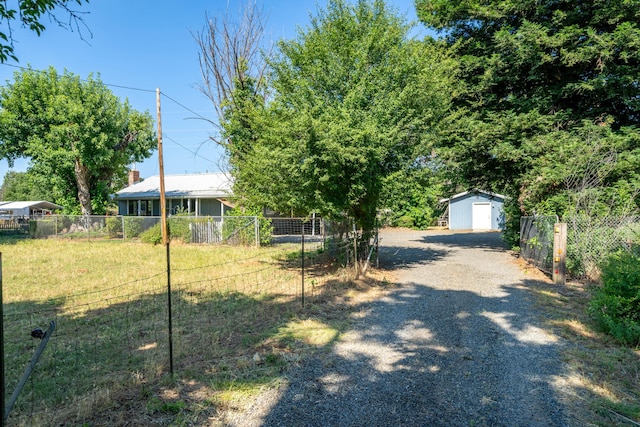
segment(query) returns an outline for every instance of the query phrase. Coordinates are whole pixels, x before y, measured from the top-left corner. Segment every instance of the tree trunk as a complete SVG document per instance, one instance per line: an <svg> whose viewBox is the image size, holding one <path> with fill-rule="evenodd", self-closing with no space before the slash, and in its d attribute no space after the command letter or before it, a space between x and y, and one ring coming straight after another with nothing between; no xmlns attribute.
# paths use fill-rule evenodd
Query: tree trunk
<svg viewBox="0 0 640 427"><path fill-rule="evenodd" d="M75 160L75 174L77 185L78 197L81 207L83 217L84 216L92 214L91 198L90 193L88 173L88 169L77 157Z"/></svg>

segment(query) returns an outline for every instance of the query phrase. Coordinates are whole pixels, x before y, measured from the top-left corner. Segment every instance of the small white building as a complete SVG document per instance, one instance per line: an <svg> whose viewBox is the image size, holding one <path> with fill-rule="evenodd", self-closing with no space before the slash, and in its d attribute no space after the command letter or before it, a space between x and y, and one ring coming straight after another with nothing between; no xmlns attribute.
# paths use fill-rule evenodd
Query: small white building
<svg viewBox="0 0 640 427"><path fill-rule="evenodd" d="M5 202L0 202L0 219L26 219L45 216L55 213L55 211L63 208L62 206L46 201L18 201L12 202L9 201Z"/></svg>
<svg viewBox="0 0 640 427"><path fill-rule="evenodd" d="M450 230L472 230L483 231L504 230L505 223L504 212L504 203L507 197L503 195L480 190L474 190L460 193L445 199L440 200L441 203L447 203L447 210L446 221Z"/></svg>

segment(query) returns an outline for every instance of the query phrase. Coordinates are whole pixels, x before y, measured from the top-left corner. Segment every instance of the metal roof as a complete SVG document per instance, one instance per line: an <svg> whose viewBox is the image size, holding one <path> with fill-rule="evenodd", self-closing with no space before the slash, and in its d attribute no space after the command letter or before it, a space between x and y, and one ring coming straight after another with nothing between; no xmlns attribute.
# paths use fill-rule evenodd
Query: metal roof
<svg viewBox="0 0 640 427"><path fill-rule="evenodd" d="M226 173L203 173L201 174L188 174L166 175L164 179L165 187L165 197L170 198L228 198L232 193L232 178ZM115 196L117 200L132 199L154 199L160 197L160 176L152 176L138 183L118 191Z"/></svg>
<svg viewBox="0 0 640 427"><path fill-rule="evenodd" d="M481 193L494 197L500 198L504 200L508 198L507 196L482 190L479 190L475 189L477 190L465 191L452 196L449 198L440 199L439 203L444 203L467 195L470 194L474 194Z"/></svg>
<svg viewBox="0 0 640 427"><path fill-rule="evenodd" d="M46 201L16 201L14 202L7 202L0 205L0 210L15 210L28 208L37 209L62 209L63 207L59 205Z"/></svg>

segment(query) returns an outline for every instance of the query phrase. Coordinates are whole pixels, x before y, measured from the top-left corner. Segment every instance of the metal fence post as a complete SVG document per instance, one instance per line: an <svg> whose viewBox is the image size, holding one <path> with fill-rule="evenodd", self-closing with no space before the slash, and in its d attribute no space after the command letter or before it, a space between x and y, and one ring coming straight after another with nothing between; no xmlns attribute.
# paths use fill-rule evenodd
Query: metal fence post
<svg viewBox="0 0 640 427"><path fill-rule="evenodd" d="M2 254L0 251L0 370L2 377L0 380L0 402L2 405L2 418L1 425L4 427L6 422L4 422L6 414L5 413L5 384L4 375L5 371L4 360L5 357L4 352L4 325L3 320L4 316L3 307L3 301L2 290L3 286L2 271Z"/></svg>
<svg viewBox="0 0 640 427"><path fill-rule="evenodd" d="M304 284L305 276L305 248L304 246L305 242L304 223L302 223L301 236L301 302L303 309L305 306L305 282Z"/></svg>
<svg viewBox="0 0 640 427"><path fill-rule="evenodd" d="M3 417L3 421L6 421L20 393L24 387L31 374L35 368L35 366L43 352L51 336L55 330L56 326L55 322L51 321L48 329L44 332L40 330L39 331L41 335L39 337L41 341L30 361L27 365L23 374L18 383L14 392L4 407Z"/></svg>
<svg viewBox="0 0 640 427"><path fill-rule="evenodd" d="M260 239L259 220L258 216L255 216L254 219L254 225L255 243L256 247L259 247L260 245Z"/></svg>
<svg viewBox="0 0 640 427"><path fill-rule="evenodd" d="M553 274L552 274L554 283L558 285L565 285L566 281L566 258L567 236L567 223L554 223L553 263Z"/></svg>
<svg viewBox="0 0 640 427"><path fill-rule="evenodd" d="M354 250L354 258L355 276L356 281L359 277L359 271L358 250L358 239L356 225L354 220L353 224L354 242L353 240Z"/></svg>

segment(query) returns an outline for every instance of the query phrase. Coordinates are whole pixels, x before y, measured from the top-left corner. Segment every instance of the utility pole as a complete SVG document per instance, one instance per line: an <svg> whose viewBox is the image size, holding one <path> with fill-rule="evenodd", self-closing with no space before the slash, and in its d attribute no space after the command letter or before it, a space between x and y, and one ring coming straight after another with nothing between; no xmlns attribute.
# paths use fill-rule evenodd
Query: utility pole
<svg viewBox="0 0 640 427"><path fill-rule="evenodd" d="M160 192L160 204L161 224L163 244L167 246L168 242L167 222L166 213L166 202L165 193L164 172L162 138L161 106L160 99L160 90L158 87L156 90L157 118L158 150L159 170Z"/></svg>
<svg viewBox="0 0 640 427"><path fill-rule="evenodd" d="M173 377L174 370L173 361L172 317L171 279L170 257L169 240L167 224L165 188L164 181L164 167L163 162L162 139L161 111L160 96L160 90L158 87L156 90L157 116L158 149L159 169L161 216L161 223L163 243L166 249L167 279L168 316L168 336L169 358L169 365L170 373Z"/></svg>

